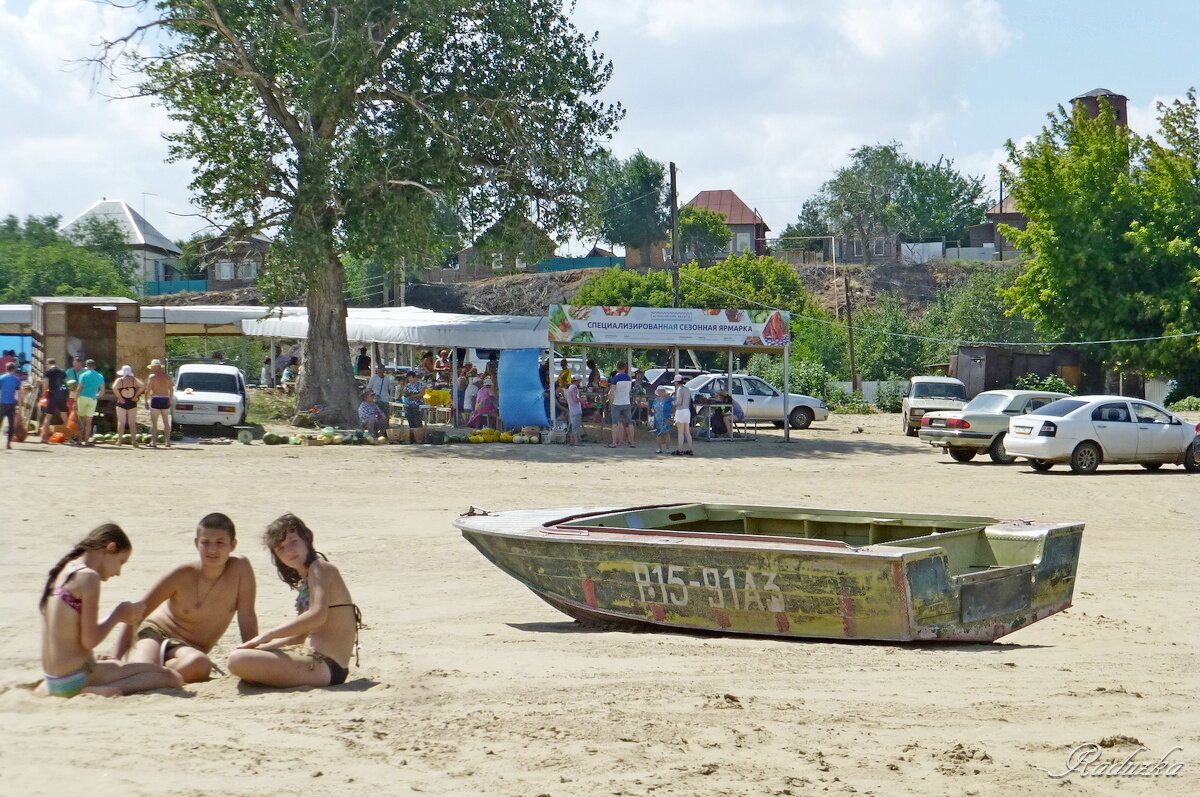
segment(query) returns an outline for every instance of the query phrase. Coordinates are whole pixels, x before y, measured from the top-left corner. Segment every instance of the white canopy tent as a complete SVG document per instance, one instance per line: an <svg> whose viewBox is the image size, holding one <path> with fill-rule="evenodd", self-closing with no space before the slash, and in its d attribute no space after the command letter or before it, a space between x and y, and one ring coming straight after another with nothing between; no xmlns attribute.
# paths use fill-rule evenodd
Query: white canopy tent
<svg viewBox="0 0 1200 797"><path fill-rule="evenodd" d="M547 317L475 315L440 313L417 307L394 308L352 308L348 310L347 337L350 342L393 344L431 347L435 348L544 349L548 347ZM245 335L279 338L306 339L308 334L308 318L301 307L301 313L291 316L242 320L241 329Z"/></svg>

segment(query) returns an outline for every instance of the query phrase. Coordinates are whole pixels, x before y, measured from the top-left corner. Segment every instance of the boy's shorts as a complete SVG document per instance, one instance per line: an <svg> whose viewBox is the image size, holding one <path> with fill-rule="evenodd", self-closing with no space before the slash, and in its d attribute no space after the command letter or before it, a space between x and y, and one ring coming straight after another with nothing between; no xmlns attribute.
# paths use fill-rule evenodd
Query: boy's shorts
<svg viewBox="0 0 1200 797"><path fill-rule="evenodd" d="M82 419L94 416L97 406L97 399L80 396L76 402L76 408L78 417Z"/></svg>
<svg viewBox="0 0 1200 797"><path fill-rule="evenodd" d="M574 435L577 435L581 433L583 424L582 419L582 414L577 414L573 413L569 415L569 432Z"/></svg>

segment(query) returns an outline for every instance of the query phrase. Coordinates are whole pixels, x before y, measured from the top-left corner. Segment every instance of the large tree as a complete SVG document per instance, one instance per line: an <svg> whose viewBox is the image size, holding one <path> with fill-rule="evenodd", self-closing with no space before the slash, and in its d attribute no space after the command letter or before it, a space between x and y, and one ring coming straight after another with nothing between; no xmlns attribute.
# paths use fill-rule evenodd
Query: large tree
<svg viewBox="0 0 1200 797"><path fill-rule="evenodd" d="M103 253L67 240L57 232L59 216L29 217L23 223L13 215L0 221L0 302L25 303L33 296L132 296L133 292L125 272L110 258Z"/></svg>
<svg viewBox="0 0 1200 797"><path fill-rule="evenodd" d="M105 46L106 59L113 60L143 31L158 31L135 61L144 76L139 89L160 99L182 130L169 136L172 157L197 163L192 187L198 203L237 234L273 228L274 243L262 285L271 296L305 294L309 320L309 337L299 405L322 407L322 420L335 424L355 421L355 403L345 323L343 255L387 261L418 260L441 248L446 231L438 221L458 214L475 230L511 210L535 202L541 227L564 232L578 214L582 167L617 123L622 111L593 99L610 78L611 66L563 15L560 0L408 0L403 3L384 0L160 0L138 3L156 15L125 40Z"/></svg>
<svg viewBox="0 0 1200 797"><path fill-rule="evenodd" d="M637 248L640 253L640 266L650 267L651 246L666 240L668 221L668 191L665 166L639 151L626 160L607 159L594 162L590 178L601 186L593 191L602 207L594 213L598 217L600 233L611 243Z"/></svg>
<svg viewBox="0 0 1200 797"><path fill-rule="evenodd" d="M1069 114L1061 107L1036 139L1020 149L1010 143L1006 177L1018 206L1031 220L1025 230L1003 227L1004 234L1026 254L1025 269L1005 296L1049 338L1077 341L1159 337L1200 331L1200 117L1194 90L1185 99L1159 105L1159 140L1145 139L1117 124L1113 109L1102 101L1100 114L1093 119L1082 107ZM1091 353L1112 366L1195 379L1200 370L1200 336L1093 347Z"/></svg>

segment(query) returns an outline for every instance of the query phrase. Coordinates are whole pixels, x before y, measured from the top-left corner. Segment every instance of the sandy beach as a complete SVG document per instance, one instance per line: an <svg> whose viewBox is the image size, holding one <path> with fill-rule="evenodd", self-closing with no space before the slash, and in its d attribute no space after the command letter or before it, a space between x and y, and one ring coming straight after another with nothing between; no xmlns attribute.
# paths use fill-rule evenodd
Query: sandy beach
<svg viewBox="0 0 1200 797"><path fill-rule="evenodd" d="M391 794L498 795L951 795L1200 793L1200 658L1197 535L1200 529L1200 478L1172 465L1152 474L1139 467L1105 467L1090 477L975 461L962 465L899 433L896 415L833 416L781 444L779 432L764 429L755 443L698 443L694 459L656 456L644 440L637 450L535 446L248 447L183 444L170 451L30 445L0 455L6 553L0 562L0 792L10 795ZM991 644L915 645L804 642L698 635L593 630L570 621L483 559L450 525L471 503L489 509L706 500L960 513L1086 522L1074 607ZM122 576L104 584L102 609L139 597L165 568L193 557L193 524L208 511L227 512L239 526L240 548L257 570L259 622L269 628L292 614L292 594L274 574L259 538L268 521L289 510L313 527L318 548L339 566L365 618L361 664L339 688L270 692L226 676L178 690L119 698L44 699L30 691L40 677L38 597L48 568L96 523L114 519L132 536L135 551ZM1170 760L1184 765L1176 777L1049 777L1065 770L1073 748L1103 742L1103 760ZM238 640L234 626L214 653L221 663Z"/></svg>

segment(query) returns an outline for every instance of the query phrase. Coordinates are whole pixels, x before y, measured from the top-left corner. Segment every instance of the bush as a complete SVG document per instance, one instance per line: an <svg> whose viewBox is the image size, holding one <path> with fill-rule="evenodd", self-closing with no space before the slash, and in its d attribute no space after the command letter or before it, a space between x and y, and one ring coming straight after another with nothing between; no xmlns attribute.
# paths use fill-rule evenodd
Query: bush
<svg viewBox="0 0 1200 797"><path fill-rule="evenodd" d="M1057 392L1073 395L1077 393L1077 388L1069 384L1057 374L1043 377L1033 373L1028 373L1016 380L1016 388L1024 390L1037 390Z"/></svg>
<svg viewBox="0 0 1200 797"><path fill-rule="evenodd" d="M1200 411L1200 397L1194 396L1188 396L1169 405L1167 409L1174 412L1189 411Z"/></svg>
<svg viewBox="0 0 1200 797"><path fill-rule="evenodd" d="M872 414L876 409L867 401L861 391L847 393L839 389L838 390L842 395L833 403L828 404L834 413L843 414Z"/></svg>
<svg viewBox="0 0 1200 797"><path fill-rule="evenodd" d="M896 378L894 374L889 374L889 378L879 384L876 397L875 405L881 412L890 413L900 412L902 408L902 397L903 380Z"/></svg>

